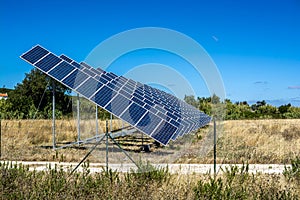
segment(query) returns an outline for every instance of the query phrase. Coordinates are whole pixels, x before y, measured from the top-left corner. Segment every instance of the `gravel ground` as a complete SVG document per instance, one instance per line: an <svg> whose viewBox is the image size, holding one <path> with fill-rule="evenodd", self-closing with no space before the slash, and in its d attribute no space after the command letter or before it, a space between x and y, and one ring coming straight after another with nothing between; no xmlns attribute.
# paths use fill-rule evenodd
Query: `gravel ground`
<svg viewBox="0 0 300 200"><path fill-rule="evenodd" d="M214 171L214 164L153 164L153 166L158 167L168 167L170 173L189 174L198 173L196 174L213 173ZM17 161L0 161L1 163L8 162L13 164L17 164L28 165L31 170L35 170L40 171L45 170L49 170L49 165L53 169L55 165L63 167L66 170L74 169L79 163L55 162L39 162ZM254 173L281 174L283 171L285 166L290 167L290 165L274 164L249 164L249 168L248 173ZM123 172L130 172L132 168L134 170L138 169L132 162L127 164L108 164L108 167L114 171ZM98 164L94 163L90 163L90 168L91 173L101 172L102 170L106 168L106 163L100 163ZM222 173L221 167L223 169L228 168L233 165L225 164L221 165L217 163L216 168L218 173ZM84 169L80 166L77 170L81 171ZM235 165L239 167L243 167L240 163Z"/></svg>

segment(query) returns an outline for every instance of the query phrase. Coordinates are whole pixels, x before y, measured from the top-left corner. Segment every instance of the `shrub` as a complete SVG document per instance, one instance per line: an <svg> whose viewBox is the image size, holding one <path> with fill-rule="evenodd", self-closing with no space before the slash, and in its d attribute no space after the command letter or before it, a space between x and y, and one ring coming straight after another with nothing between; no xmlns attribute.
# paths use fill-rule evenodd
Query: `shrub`
<svg viewBox="0 0 300 200"><path fill-rule="evenodd" d="M285 187L283 189L278 180L278 176L274 176L270 175L272 179L267 178L260 174L256 175L248 173L248 163L240 168L236 166L232 166L223 170L223 177L213 177L213 179L210 175L208 181L200 180L194 190L195 195L195 199L298 199L297 192L293 188Z"/></svg>
<svg viewBox="0 0 300 200"><path fill-rule="evenodd" d="M297 156L295 159L291 159L291 167L286 167L286 165L283 173L283 175L290 181L296 181L300 186L300 157Z"/></svg>

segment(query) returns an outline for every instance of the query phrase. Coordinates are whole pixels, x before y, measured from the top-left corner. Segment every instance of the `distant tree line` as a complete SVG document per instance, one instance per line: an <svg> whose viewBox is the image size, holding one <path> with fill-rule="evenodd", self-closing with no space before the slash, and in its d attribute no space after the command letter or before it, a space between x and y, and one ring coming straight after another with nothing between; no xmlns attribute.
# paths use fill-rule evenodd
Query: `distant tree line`
<svg viewBox="0 0 300 200"><path fill-rule="evenodd" d="M295 107L290 104L282 105L278 107L267 104L265 100L258 101L254 104L250 105L245 101L241 102L236 102L234 103L227 99L223 102L220 101L220 98L215 95L211 97L201 97L196 98L193 96L185 96L184 100L188 103L192 105L202 111L211 116L218 115L218 116L222 115L221 117L226 120L251 119L289 119L300 118L300 107Z"/></svg>
<svg viewBox="0 0 300 200"><path fill-rule="evenodd" d="M3 119L48 119L52 118L52 91L55 90L56 108L55 112L56 118L68 118L72 117L73 109L71 90L37 70L33 69L30 73L26 73L24 80L16 85L14 90L4 88L0 88L0 93L8 93L8 100L0 100L0 117ZM188 103L209 115L229 120L244 119L268 119L272 118L277 119L300 118L300 107L295 107L290 104L282 105L277 107L267 104L266 101L259 101L252 105L249 105L246 101L233 103L227 98L223 103L218 96L214 95L211 97L203 97L185 96L184 100ZM95 106L82 98L81 99L80 110L82 113L87 115L95 113ZM109 118L110 114L101 108L98 108L98 119L105 119ZM88 116L83 117L88 118Z"/></svg>

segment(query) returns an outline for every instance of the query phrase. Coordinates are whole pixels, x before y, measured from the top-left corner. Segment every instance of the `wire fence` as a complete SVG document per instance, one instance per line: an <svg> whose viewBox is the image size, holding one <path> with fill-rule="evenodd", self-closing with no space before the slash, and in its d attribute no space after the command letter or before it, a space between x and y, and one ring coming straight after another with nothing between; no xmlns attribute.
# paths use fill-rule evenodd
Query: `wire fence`
<svg viewBox="0 0 300 200"><path fill-rule="evenodd" d="M286 118L281 120L248 120L224 121L221 129L217 129L218 134L217 145L217 163L240 163L243 161L251 163L287 163L289 159L300 155L300 119L287 120ZM52 147L52 120L1 120L0 124L1 154L1 159L15 160L19 159L26 160L38 159L31 154L43 154L42 159L48 159L47 154L54 152L41 150L39 147L44 146ZM186 138L179 138L177 142L172 142L166 147L157 149L149 154L138 154L137 157L146 157L155 161L157 155L161 162L169 162L206 163L213 163L213 144L205 144L202 140L207 133L206 129L202 129L201 131ZM56 141L58 145L76 141L78 137L77 119L67 119L65 120L56 120ZM96 121L92 119L80 120L80 134L82 139L93 137L96 135ZM112 122L112 130L122 128L122 120L113 119ZM98 120L98 134L105 133L105 121ZM199 150L203 145L207 145L207 154L201 156ZM172 160L167 157L173 156ZM71 153L64 151L64 154Z"/></svg>

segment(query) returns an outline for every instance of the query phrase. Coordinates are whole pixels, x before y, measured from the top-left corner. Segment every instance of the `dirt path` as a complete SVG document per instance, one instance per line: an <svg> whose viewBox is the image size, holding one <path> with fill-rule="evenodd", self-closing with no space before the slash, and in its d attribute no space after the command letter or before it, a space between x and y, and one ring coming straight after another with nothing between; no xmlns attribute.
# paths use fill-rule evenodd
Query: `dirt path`
<svg viewBox="0 0 300 200"><path fill-rule="evenodd" d="M209 173L213 173L214 169L214 164L153 164L153 166L158 167L168 167L170 173L190 174L195 173L200 174ZM13 164L13 165L17 164L28 165L31 170L35 170L40 171L45 170L49 170L49 168L53 169L56 165L58 167L62 167L66 170L72 170L79 163L55 162L39 162L17 161L0 161L1 163L8 162ZM266 173L271 174L273 173L280 174L284 171L284 167L290 167L289 165L273 164L249 164L249 173ZM114 171L123 172L130 172L132 168L134 170L138 169L134 164L130 163L126 164L109 164L108 167ZM106 167L106 163L95 164L97 163L91 163L89 168L91 173L101 172ZM227 164L219 165L219 163L216 167L218 173L222 173L222 169L224 170L232 165ZM82 166L77 169L81 172L83 170ZM237 164L238 168L243 166L241 164Z"/></svg>

